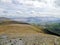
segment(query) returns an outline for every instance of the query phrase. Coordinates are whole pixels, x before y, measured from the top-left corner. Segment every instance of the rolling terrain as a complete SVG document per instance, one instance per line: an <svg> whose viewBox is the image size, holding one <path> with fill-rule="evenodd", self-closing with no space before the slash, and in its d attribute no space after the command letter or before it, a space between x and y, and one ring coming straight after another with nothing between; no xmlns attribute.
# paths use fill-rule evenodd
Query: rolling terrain
<svg viewBox="0 0 60 45"><path fill-rule="evenodd" d="M18 22L9 20L7 21L2 21L0 24L0 45L60 45L60 37L48 34L44 33L42 29L38 28L37 27L27 23L22 22Z"/></svg>
<svg viewBox="0 0 60 45"><path fill-rule="evenodd" d="M25 24L10 24L6 25L1 25L0 28L0 34L3 33L7 34L5 33L9 34L10 33L18 33L16 34L20 33L24 33L22 34L27 33L38 33L38 29L39 30L41 29L36 28L33 26Z"/></svg>
<svg viewBox="0 0 60 45"><path fill-rule="evenodd" d="M18 17L14 18L15 17L11 18L12 20L25 22L29 23L42 24L43 25L48 23L48 24L56 22L59 23L60 22L60 18L54 17Z"/></svg>

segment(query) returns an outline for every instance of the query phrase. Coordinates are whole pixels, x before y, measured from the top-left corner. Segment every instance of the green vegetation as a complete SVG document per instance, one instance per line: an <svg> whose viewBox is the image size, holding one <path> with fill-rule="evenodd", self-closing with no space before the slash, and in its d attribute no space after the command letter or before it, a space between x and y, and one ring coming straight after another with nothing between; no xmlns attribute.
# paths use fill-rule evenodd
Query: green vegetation
<svg viewBox="0 0 60 45"><path fill-rule="evenodd" d="M58 35L60 35L60 23L55 23L47 25L46 26L45 30L49 31Z"/></svg>
<svg viewBox="0 0 60 45"><path fill-rule="evenodd" d="M43 33L46 33L56 35L60 35L60 23L51 23L43 25L39 24L31 24L37 28L41 29L42 34Z"/></svg>

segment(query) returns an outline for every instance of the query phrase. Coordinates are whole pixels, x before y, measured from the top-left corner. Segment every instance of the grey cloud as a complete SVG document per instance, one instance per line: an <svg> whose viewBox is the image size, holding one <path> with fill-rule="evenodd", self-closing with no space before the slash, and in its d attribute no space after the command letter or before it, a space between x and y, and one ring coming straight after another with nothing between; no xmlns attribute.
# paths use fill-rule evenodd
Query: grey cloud
<svg viewBox="0 0 60 45"><path fill-rule="evenodd" d="M47 12L48 9L43 7L43 8L37 8L32 6L30 6L20 3L17 0L12 0L12 3L10 4L9 3L4 4L4 3L0 3L0 7L5 9L5 11L4 10L2 14L5 14L5 15L19 15L20 16L21 15L21 16L24 16L24 15L28 16L28 15L31 15L32 14L33 15L33 12L36 16L37 14L39 15L38 13L41 13L41 12ZM55 6L59 7L60 6L60 0L57 0L54 2L55 3ZM38 1L40 1L40 2L45 2L44 0L38 0ZM17 11L20 11L20 12L17 12ZM34 0L37 1L37 0ZM51 12L52 12L52 11ZM22 13L21 13L22 12Z"/></svg>
<svg viewBox="0 0 60 45"><path fill-rule="evenodd" d="M20 3L16 0L12 0L12 4L18 5L22 5L22 3Z"/></svg>
<svg viewBox="0 0 60 45"><path fill-rule="evenodd" d="M55 3L55 7L60 7L60 0L55 0L54 3Z"/></svg>

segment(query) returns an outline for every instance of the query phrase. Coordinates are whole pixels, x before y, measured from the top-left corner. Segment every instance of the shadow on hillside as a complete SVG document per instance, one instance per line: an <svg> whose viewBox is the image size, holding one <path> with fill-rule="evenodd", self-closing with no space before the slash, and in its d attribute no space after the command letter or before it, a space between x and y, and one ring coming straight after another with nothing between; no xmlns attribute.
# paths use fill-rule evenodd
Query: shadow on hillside
<svg viewBox="0 0 60 45"><path fill-rule="evenodd" d="M0 25L12 24L25 24L29 25L31 24L23 22L11 21L2 21L4 22L0 22Z"/></svg>
<svg viewBox="0 0 60 45"><path fill-rule="evenodd" d="M43 29L44 33L52 35L59 36L60 36L60 35L57 34L49 31L45 29L44 30Z"/></svg>

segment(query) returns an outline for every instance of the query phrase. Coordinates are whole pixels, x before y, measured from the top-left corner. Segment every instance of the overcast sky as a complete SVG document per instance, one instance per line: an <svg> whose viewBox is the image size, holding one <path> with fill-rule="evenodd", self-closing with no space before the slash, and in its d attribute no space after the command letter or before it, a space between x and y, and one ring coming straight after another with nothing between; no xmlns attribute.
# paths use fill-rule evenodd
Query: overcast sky
<svg viewBox="0 0 60 45"><path fill-rule="evenodd" d="M43 17L47 16L58 17L60 18L60 0L0 0L0 16L11 17L33 17L38 16Z"/></svg>

